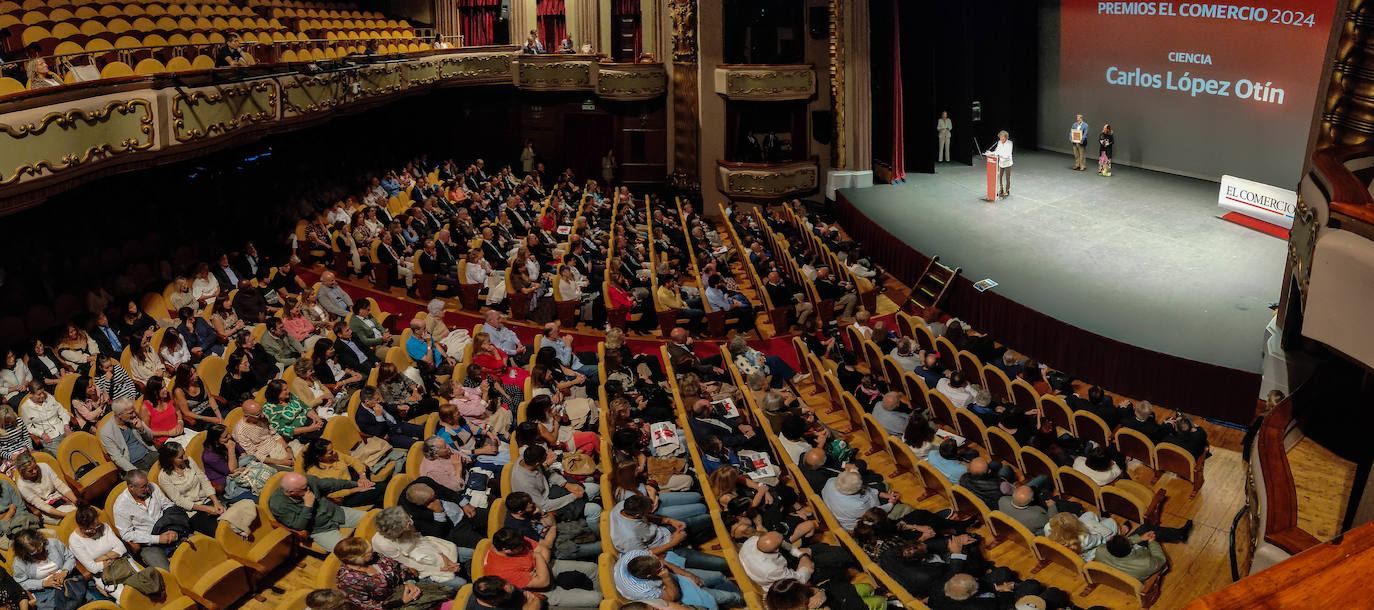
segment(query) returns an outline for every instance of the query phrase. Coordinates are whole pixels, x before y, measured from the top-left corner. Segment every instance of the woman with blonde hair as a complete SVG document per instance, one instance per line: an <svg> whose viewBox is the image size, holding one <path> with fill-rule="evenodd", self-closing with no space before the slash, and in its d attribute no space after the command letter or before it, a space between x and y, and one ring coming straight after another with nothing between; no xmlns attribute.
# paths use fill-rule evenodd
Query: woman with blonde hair
<svg viewBox="0 0 1374 610"><path fill-rule="evenodd" d="M334 317L320 305L317 299L317 290L312 288L301 291L300 311L315 328L315 332L322 335L330 330L334 321Z"/></svg>
<svg viewBox="0 0 1374 610"><path fill-rule="evenodd" d="M1079 554L1086 561L1092 561L1095 555L1096 548L1103 544L1118 532L1118 525L1113 519L1100 517L1090 512L1085 512L1078 517L1070 513L1058 513L1050 518L1044 529L1044 536Z"/></svg>
<svg viewBox="0 0 1374 610"><path fill-rule="evenodd" d="M41 58L36 58L26 63L26 71L28 79L28 87L30 90L57 86L61 86L63 83L60 77L50 69L45 59Z"/></svg>
<svg viewBox="0 0 1374 610"><path fill-rule="evenodd" d="M435 343L443 346L445 355L456 360L462 360L465 356L467 345L472 342L469 331L465 329L453 329L447 326L444 320L445 312L445 302L440 299L432 299L427 306L427 315L424 321L425 326Z"/></svg>

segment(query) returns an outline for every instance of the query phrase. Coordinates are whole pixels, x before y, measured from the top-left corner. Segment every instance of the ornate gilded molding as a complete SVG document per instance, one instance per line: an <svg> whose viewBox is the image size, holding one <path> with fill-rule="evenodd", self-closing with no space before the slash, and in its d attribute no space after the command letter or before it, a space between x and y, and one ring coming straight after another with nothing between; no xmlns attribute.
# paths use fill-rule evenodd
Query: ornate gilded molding
<svg viewBox="0 0 1374 610"><path fill-rule="evenodd" d="M1318 128L1317 150L1333 146L1350 146L1369 142L1374 134L1374 82L1374 54L1369 47L1374 44L1374 3L1369 0L1351 0L1340 24L1341 34L1335 46L1330 72L1326 75L1327 91L1322 100L1322 113Z"/></svg>
<svg viewBox="0 0 1374 610"><path fill-rule="evenodd" d="M497 54L446 56L439 60L440 72L443 79L460 78L467 80L487 82L512 82L514 72L514 55L507 53Z"/></svg>
<svg viewBox="0 0 1374 610"><path fill-rule="evenodd" d="M718 162L717 175L717 187L726 195L732 197L760 199L782 198L816 190L818 184L819 170L817 163L813 161L778 164L747 164Z"/></svg>
<svg viewBox="0 0 1374 610"><path fill-rule="evenodd" d="M516 85L522 89L537 90L585 90L592 88L592 62L588 60L576 60L544 62L521 60L518 65Z"/></svg>
<svg viewBox="0 0 1374 610"><path fill-rule="evenodd" d="M360 88L359 96L375 96L398 92L406 88L401 66L397 63L383 66L375 66L358 71L358 76Z"/></svg>
<svg viewBox="0 0 1374 610"><path fill-rule="evenodd" d="M673 30L671 35L672 55L674 62L685 63L695 63L698 57L696 0L668 0L668 7L673 26Z"/></svg>
<svg viewBox="0 0 1374 610"><path fill-rule="evenodd" d="M598 96L607 99L622 101L634 101L651 99L665 94L667 90L667 74L661 64L593 64L594 90Z"/></svg>
<svg viewBox="0 0 1374 610"><path fill-rule="evenodd" d="M812 65L721 65L715 69L715 92L732 100L778 101L787 100L802 100L811 98L816 92L816 74Z"/></svg>
<svg viewBox="0 0 1374 610"><path fill-rule="evenodd" d="M147 99L113 100L102 108L90 112L78 109L49 113L34 123L16 125L0 124L0 130L15 140L30 138L41 139L49 127L54 126L63 131L56 139L63 140L75 139L69 130L79 129L82 124L89 126L107 124L117 116L127 116L141 111L136 129L140 136L124 137L115 142L103 142L91 144L78 153L64 153L55 161L51 159L39 159L17 165L9 176L0 175L0 185L9 185L28 177L38 177L45 169L50 175L77 167L94 160L119 154L147 150L155 146L156 138L152 105ZM10 144L0 158L14 152L44 154L31 143L23 146Z"/></svg>
<svg viewBox="0 0 1374 610"><path fill-rule="evenodd" d="M218 134L224 135L245 126L277 118L277 86L273 80L260 80L237 85L223 86L211 91L193 91L189 93L178 93L172 98L170 106L175 138L181 142L195 141ZM227 116L202 119L198 111L227 112ZM188 127L188 122L193 118L196 126ZM258 103L263 93L266 99ZM251 104L253 109L246 108Z"/></svg>
<svg viewBox="0 0 1374 610"><path fill-rule="evenodd" d="M324 76L314 77L300 76L293 80L281 82L283 116L302 115L332 109L349 101L351 97L348 90L349 79L346 75L337 73Z"/></svg>
<svg viewBox="0 0 1374 610"><path fill-rule="evenodd" d="M1319 223L1315 211L1303 201L1299 194L1295 209L1293 225L1290 230L1288 254L1292 263L1292 273L1297 282L1301 298L1301 305L1305 307L1309 287L1312 264L1319 228Z"/></svg>

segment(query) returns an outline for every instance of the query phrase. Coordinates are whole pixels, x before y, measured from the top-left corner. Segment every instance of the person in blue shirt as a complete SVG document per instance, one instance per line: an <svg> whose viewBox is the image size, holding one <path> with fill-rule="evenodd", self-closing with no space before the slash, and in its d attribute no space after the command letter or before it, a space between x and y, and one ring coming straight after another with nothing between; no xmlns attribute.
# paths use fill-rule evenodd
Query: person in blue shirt
<svg viewBox="0 0 1374 610"><path fill-rule="evenodd" d="M751 306L747 302L743 303L733 298L725 289L723 277L719 274L710 275L705 290L705 298L713 312L726 312L727 317L732 316L739 317L734 327L737 332L744 333L755 329L755 316Z"/></svg>
<svg viewBox="0 0 1374 610"><path fill-rule="evenodd" d="M1071 141L1074 157L1074 165L1072 169L1082 171L1086 169L1084 154L1084 149L1089 126L1083 119L1083 115L1078 114L1070 129ZM1079 136L1077 140L1073 140L1072 136L1074 131L1079 131Z"/></svg>
<svg viewBox="0 0 1374 610"><path fill-rule="evenodd" d="M953 439L948 438L940 443L938 450L927 455L927 462L943 474L952 483L957 482L967 469L965 463L960 459L957 442Z"/></svg>
<svg viewBox="0 0 1374 610"><path fill-rule="evenodd" d="M422 320L415 318L410 321L411 336L406 342L405 347L407 355L414 360L422 376L431 387L435 385L432 381L435 372L443 367L445 361L445 357L426 328Z"/></svg>
<svg viewBox="0 0 1374 610"><path fill-rule="evenodd" d="M401 186L396 177L394 172L388 172L386 176L381 180L380 184L386 192L388 197L394 197L400 192Z"/></svg>

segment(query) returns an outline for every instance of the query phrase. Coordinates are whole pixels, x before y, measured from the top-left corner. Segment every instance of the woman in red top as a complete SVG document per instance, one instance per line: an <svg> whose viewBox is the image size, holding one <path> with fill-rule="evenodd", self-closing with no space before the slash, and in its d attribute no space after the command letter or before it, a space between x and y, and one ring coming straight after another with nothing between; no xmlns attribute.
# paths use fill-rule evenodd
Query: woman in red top
<svg viewBox="0 0 1374 610"><path fill-rule="evenodd" d="M550 205L544 211L540 218L540 223L543 229L551 233L558 227L558 214L554 207Z"/></svg>
<svg viewBox="0 0 1374 610"><path fill-rule="evenodd" d="M161 446L167 439L181 435L184 431L183 425L180 414L173 403L171 393L164 386L164 379L158 375L149 378L145 388L139 416L151 431L156 445Z"/></svg>
<svg viewBox="0 0 1374 610"><path fill-rule="evenodd" d="M655 322L653 318L628 290L622 277L616 273L608 273L607 277L608 293L612 309L623 308L625 312L625 320L629 328L641 333L651 333ZM638 321L632 320L632 314L638 311L643 314ZM613 261L617 267L619 262Z"/></svg>
<svg viewBox="0 0 1374 610"><path fill-rule="evenodd" d="M529 375L527 370L517 366L511 361L506 353L491 343L489 335L483 331L473 336L473 358L470 366L476 366L482 369L484 376L502 384L505 396L512 404L517 405L523 402L523 390L525 382Z"/></svg>

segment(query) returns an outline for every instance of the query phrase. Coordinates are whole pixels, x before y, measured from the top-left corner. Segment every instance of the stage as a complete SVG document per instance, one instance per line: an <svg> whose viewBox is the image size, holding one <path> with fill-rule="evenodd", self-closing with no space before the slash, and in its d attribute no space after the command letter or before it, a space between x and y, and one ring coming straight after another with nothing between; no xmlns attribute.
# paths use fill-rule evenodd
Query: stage
<svg viewBox="0 0 1374 610"><path fill-rule="evenodd" d="M938 164L936 174L909 174L906 184L842 190L838 195L841 222L904 282L913 283L930 255L963 270L943 308L1018 350L1114 391L1214 418L1247 423L1258 389L1265 326L1273 315L1268 306L1278 300L1287 242L1273 236L1219 219L1216 183L1118 165L1109 179L1096 174L1093 160L1088 171L1070 171L1070 156L1047 152L1016 153L1010 198L986 203L984 165ZM989 277L999 285L980 294L970 284Z"/></svg>

